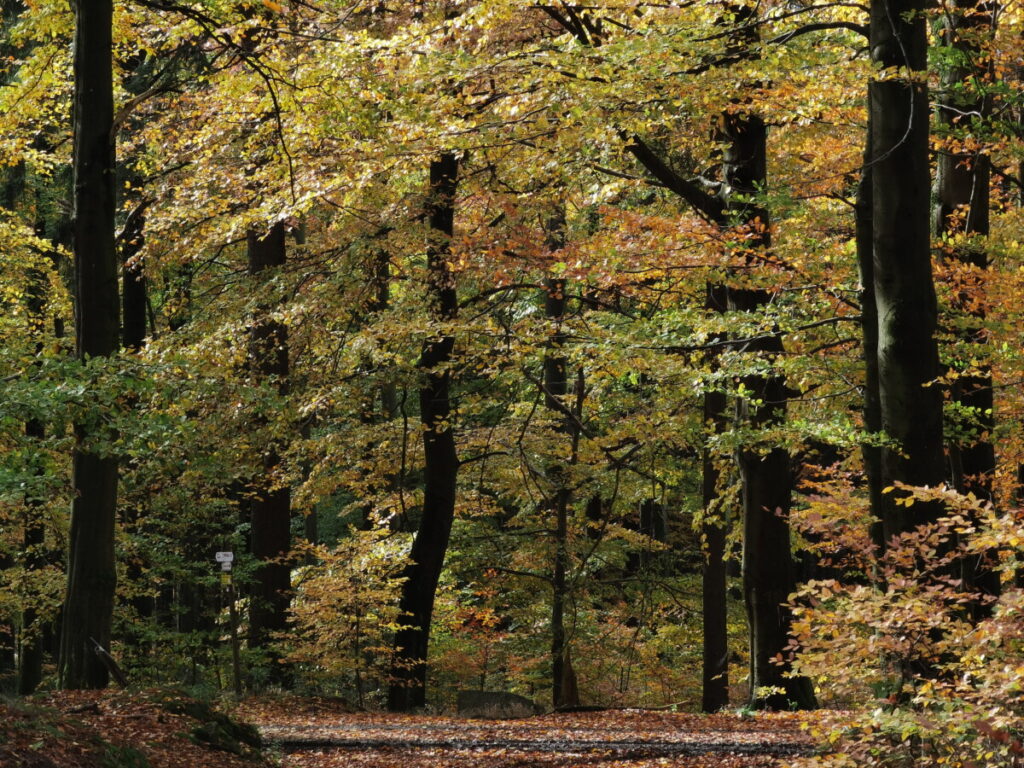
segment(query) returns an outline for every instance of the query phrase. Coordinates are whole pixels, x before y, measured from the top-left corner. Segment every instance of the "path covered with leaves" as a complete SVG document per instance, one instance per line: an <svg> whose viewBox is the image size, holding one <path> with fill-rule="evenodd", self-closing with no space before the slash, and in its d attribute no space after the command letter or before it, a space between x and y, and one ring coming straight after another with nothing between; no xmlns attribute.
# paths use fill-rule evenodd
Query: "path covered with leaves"
<svg viewBox="0 0 1024 768"><path fill-rule="evenodd" d="M343 768L652 768L765 768L784 765L794 756L808 753L813 746L801 728L798 714L702 715L630 710L545 715L518 720L473 720L450 717L355 713L342 701L287 696L253 698L229 707L231 719L207 704L172 689L126 692L64 692L33 697L30 701L0 699L0 768ZM257 724L265 745L261 756L256 730L235 721Z"/></svg>
<svg viewBox="0 0 1024 768"><path fill-rule="evenodd" d="M472 720L444 717L351 713L320 699L299 706L282 702L252 702L240 708L238 715L259 725L265 739L281 749L283 768L434 768L441 765L456 768L571 768L577 766L699 768L715 766L742 768L783 765L787 758L807 753L813 746L800 730L798 715L782 714L741 717L734 714L708 716L634 710L624 710L546 715L518 720Z"/></svg>

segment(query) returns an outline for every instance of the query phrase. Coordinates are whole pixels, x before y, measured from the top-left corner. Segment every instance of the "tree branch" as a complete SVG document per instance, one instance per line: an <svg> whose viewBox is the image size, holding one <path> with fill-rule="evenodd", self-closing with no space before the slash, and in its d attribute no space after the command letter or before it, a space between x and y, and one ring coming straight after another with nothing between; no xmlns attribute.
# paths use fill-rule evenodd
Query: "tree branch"
<svg viewBox="0 0 1024 768"><path fill-rule="evenodd" d="M868 36L868 26L852 22L840 21L834 22L823 22L808 24L785 33L769 40L767 42L771 44L780 44L785 43L795 38L812 32L839 29L845 29L861 35L866 39Z"/></svg>
<svg viewBox="0 0 1024 768"><path fill-rule="evenodd" d="M637 135L630 135L620 131L620 136L628 142L626 148L654 178L664 186L682 198L703 217L720 226L727 226L729 222L725 205L719 198L709 194L695 183L681 176L671 168Z"/></svg>

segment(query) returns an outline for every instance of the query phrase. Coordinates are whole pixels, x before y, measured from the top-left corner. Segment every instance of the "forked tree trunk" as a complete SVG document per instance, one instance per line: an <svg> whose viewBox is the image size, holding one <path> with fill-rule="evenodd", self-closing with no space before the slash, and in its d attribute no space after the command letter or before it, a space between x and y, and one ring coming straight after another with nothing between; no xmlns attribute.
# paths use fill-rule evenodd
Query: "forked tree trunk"
<svg viewBox="0 0 1024 768"><path fill-rule="evenodd" d="M424 343L418 365L425 377L419 395L424 451L424 496L421 520L413 542L400 600L401 620L407 626L396 634L388 704L390 711L407 711L425 706L428 644L436 590L447 550L454 514L459 463L451 423L451 375L446 366L452 356L455 338L446 332ZM456 319L458 306L454 278L449 263L460 159L454 153L446 152L430 164L427 208L430 230L428 248L428 287L432 317L442 323Z"/></svg>
<svg viewBox="0 0 1024 768"><path fill-rule="evenodd" d="M113 127L112 52L112 0L75 0L74 85L74 206L73 245L76 279L76 351L81 360L112 355L117 351L119 336L117 257L114 239L115 211L115 161ZM114 541L118 475L117 457L90 444L98 435L84 424L77 424L73 462L73 489L68 574L60 657L60 684L62 688L104 688L108 683L108 669L94 650L94 643L109 649L114 592L116 584Z"/></svg>

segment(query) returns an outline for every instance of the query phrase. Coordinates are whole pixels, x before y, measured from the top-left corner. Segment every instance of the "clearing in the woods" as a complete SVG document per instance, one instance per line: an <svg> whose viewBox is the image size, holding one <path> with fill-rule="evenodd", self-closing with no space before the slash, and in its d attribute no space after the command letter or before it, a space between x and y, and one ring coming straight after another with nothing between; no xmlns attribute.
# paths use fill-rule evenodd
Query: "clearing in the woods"
<svg viewBox="0 0 1024 768"><path fill-rule="evenodd" d="M9 768L269 768L275 764L283 768L470 768L571 768L575 766L700 768L715 766L748 768L785 765L788 759L812 750L797 713L743 715L737 714L703 715L637 710L620 710L542 715L518 720L471 720L451 717L352 712L341 702L312 698L251 698L232 708L232 717L258 726L265 745L261 757L224 724L210 721L216 715L185 697L164 692L118 693L75 692L43 696L30 705L0 703L0 767Z"/></svg>

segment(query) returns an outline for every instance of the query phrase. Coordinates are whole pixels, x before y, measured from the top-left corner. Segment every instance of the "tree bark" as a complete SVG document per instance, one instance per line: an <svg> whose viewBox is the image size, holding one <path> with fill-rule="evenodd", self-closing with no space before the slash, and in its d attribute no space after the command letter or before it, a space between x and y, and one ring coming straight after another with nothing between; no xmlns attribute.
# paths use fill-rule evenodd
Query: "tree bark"
<svg viewBox="0 0 1024 768"><path fill-rule="evenodd" d="M569 391L568 382L567 360L562 349L566 341L566 335L562 328L566 307L566 282L562 277L545 280L545 315L553 327L549 335L543 365L543 379L545 402L548 409L561 416L560 430L570 438L570 455L564 466L560 462L548 468L554 488L551 498L551 506L554 518L554 541L555 549L552 576L551 643L552 679L552 705L556 710L579 705L578 686L570 658L570 650L564 621L567 596L567 574L569 566L568 543L568 522L571 493L567 471L577 463L579 432L576 420L566 409L571 408L565 399Z"/></svg>
<svg viewBox="0 0 1024 768"><path fill-rule="evenodd" d="M112 53L112 0L75 0L74 87L74 204L73 247L76 277L76 351L81 360L115 354L119 336L117 258L114 237L115 211L115 160L113 126ZM114 538L118 475L118 458L91 445L96 427L78 423L73 458L73 488L68 575L60 659L60 684L62 688L104 688L108 683L108 670L94 650L94 644L109 648L114 591L116 584Z"/></svg>
<svg viewBox="0 0 1024 768"><path fill-rule="evenodd" d="M426 379L419 392L425 463L424 497L421 520L412 545L409 564L405 569L400 608L406 626L396 634L388 704L390 711L407 711L425 706L428 644L435 595L447 548L454 516L457 474L459 465L451 423L451 374L445 365L451 360L455 338L446 332L424 344L418 364ZM427 209L431 237L427 248L429 292L432 318L441 323L455 320L458 308L455 282L449 263L460 161L455 153L445 152L430 164Z"/></svg>
<svg viewBox="0 0 1024 768"><path fill-rule="evenodd" d="M817 705L809 679L789 677L789 662L780 662L788 642L791 614L784 606L797 585L788 523L793 483L791 459L786 448L772 447L766 453L755 449L741 449L736 456L742 482L743 552L743 589L750 631L751 670L750 675L751 705L770 709L813 708ZM750 200L767 186L767 127L759 116L737 112L722 115L722 133L729 140L722 158L727 189L742 201ZM782 374L743 377L743 386L752 396L737 403L738 420L755 428L785 424L789 392ZM729 210L749 228L749 242L752 249L767 249L771 246L768 210L756 204L730 201ZM770 291L745 288L729 288L729 309L753 314L769 304L772 297ZM785 351L778 336L747 343L746 350L772 362ZM782 690L762 696L758 690L765 688Z"/></svg>
<svg viewBox="0 0 1024 768"><path fill-rule="evenodd" d="M870 436L882 436L882 418L879 388L878 355L878 315L875 297L873 251L872 208L872 172L870 147L866 147L865 164L857 189L855 208L855 238L861 286L860 294L863 355L865 370L863 401L864 430ZM882 519L884 502L883 495L882 450L880 445L874 444L869 440L862 444L862 456L869 497L869 510L878 520L871 526L871 537L880 552L884 546Z"/></svg>
<svg viewBox="0 0 1024 768"><path fill-rule="evenodd" d="M929 107L927 85L924 79L927 53L924 0L872 0L870 34L872 60L886 78L871 81L869 91L874 285L878 316L878 373L882 428L895 445L882 449L882 484L887 487L899 482L914 486L936 486L944 480L942 399L939 387L931 385L940 371L935 336L937 312L930 253ZM884 541L933 518L940 512L935 505L918 503L909 507L897 504L901 492L884 493L881 513Z"/></svg>
<svg viewBox="0 0 1024 768"><path fill-rule="evenodd" d="M130 213L124 227L121 249L122 299L122 342L124 349L139 352L145 344L147 325L146 318L147 298L147 287L146 278L140 264L134 262L135 256L140 252L144 242L144 229L145 217L141 203L137 208Z"/></svg>
<svg viewBox="0 0 1024 768"><path fill-rule="evenodd" d="M252 487L251 514L251 552L258 562L249 615L249 645L269 652L273 633L286 631L291 591L289 553L291 546L290 488L276 484L274 474L280 462L279 447L270 443L263 452L261 468ZM284 324L268 318L261 309L261 315L255 319L250 331L250 356L253 375L260 380L276 380L278 395L287 395L289 368L287 329ZM284 224L279 222L263 238L252 232L248 235L247 249L249 274L255 277L270 269L282 266L286 259ZM270 653L272 680L282 681L284 670L276 654Z"/></svg>

